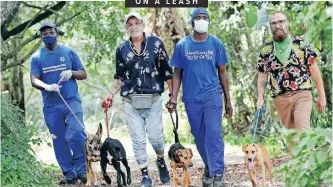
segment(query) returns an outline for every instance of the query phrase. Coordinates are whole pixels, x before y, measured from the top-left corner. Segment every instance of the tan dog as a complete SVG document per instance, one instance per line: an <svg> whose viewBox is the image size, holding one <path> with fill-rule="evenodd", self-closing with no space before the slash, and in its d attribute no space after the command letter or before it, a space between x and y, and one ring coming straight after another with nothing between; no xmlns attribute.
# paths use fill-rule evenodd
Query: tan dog
<svg viewBox="0 0 333 187"><path fill-rule="evenodd" d="M262 173L262 183L263 187L266 187L265 172L265 167L267 168L270 182L271 185L273 185L272 172L272 166L273 168L270 158L270 156L267 150L263 145L259 144L249 144L247 145L243 145L242 147L242 151L245 152L244 161L245 164L249 174L251 182L253 187L258 186L258 183L256 177L256 171L255 166L260 167L261 167Z"/></svg>
<svg viewBox="0 0 333 187"><path fill-rule="evenodd" d="M100 151L102 143L101 141L102 133L102 127L101 123L100 123L96 133L95 135L92 134L88 134L85 144L86 163L86 167L87 181L86 186L91 186L93 182L94 186L98 185L97 180L97 176L92 167L92 162L97 162L101 160Z"/></svg>
<svg viewBox="0 0 333 187"><path fill-rule="evenodd" d="M182 145L178 143L174 143L170 148L168 154L170 159L170 163L172 170L174 180L175 184L175 187L182 186L181 180L180 180L178 175L177 174L177 168L183 168L184 181L183 182L183 187L189 187L191 184L190 178L189 167L193 166L192 160L193 154L191 149L187 149L182 146Z"/></svg>

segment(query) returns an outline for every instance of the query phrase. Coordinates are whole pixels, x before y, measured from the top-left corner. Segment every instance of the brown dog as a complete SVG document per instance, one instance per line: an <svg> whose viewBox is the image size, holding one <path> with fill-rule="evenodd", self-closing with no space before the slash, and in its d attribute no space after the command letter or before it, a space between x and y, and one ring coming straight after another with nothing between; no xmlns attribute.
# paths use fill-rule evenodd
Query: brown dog
<svg viewBox="0 0 333 187"><path fill-rule="evenodd" d="M171 146L169 150L168 155L170 159L170 163L172 170L174 180L175 184L175 187L182 186L181 180L180 180L178 175L177 174L177 168L183 168L184 181L183 182L183 187L189 187L191 184L190 178L189 167L193 166L192 160L193 154L191 149L187 149L184 147L179 143L176 143Z"/></svg>
<svg viewBox="0 0 333 187"><path fill-rule="evenodd" d="M247 167L251 182L253 187L258 186L258 183L256 177L256 171L255 166L260 167L261 167L262 173L262 183L263 187L266 187L265 172L265 167L267 168L270 182L271 185L273 185L272 174L272 166L273 168L270 158L270 156L266 148L261 144L249 144L247 145L243 145L242 147L242 151L245 152L244 161L244 162L246 166Z"/></svg>
<svg viewBox="0 0 333 187"><path fill-rule="evenodd" d="M100 151L102 143L101 141L102 133L102 127L101 123L100 123L96 133L95 135L91 134L88 134L87 137L85 144L86 164L87 182L86 186L91 186L93 182L95 186L98 185L97 182L97 176L92 167L92 162L97 162L101 160Z"/></svg>

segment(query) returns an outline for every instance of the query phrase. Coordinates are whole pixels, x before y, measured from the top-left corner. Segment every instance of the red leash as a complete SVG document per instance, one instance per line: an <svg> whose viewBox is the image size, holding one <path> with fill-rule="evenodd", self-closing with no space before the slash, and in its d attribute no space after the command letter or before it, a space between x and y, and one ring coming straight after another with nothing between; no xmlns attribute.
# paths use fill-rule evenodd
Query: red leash
<svg viewBox="0 0 333 187"><path fill-rule="evenodd" d="M107 101L103 101L101 105L102 107L103 109L104 107L105 119L106 123L107 135L108 139L110 137L109 134L108 119L108 108L111 108L112 106L112 99L108 99Z"/></svg>

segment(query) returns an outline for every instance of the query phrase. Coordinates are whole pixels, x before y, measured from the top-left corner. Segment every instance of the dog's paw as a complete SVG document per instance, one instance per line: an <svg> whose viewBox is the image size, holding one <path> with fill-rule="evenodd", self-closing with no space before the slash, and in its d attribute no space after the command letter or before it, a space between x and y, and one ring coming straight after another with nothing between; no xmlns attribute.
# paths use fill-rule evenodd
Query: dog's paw
<svg viewBox="0 0 333 187"><path fill-rule="evenodd" d="M105 180L101 180L100 185L103 186L107 186L107 184Z"/></svg>
<svg viewBox="0 0 333 187"><path fill-rule="evenodd" d="M111 184L111 180L109 176L107 176L103 175L104 178L107 184Z"/></svg>
<svg viewBox="0 0 333 187"><path fill-rule="evenodd" d="M131 183L131 177L129 177L131 176L127 177L127 184L130 185Z"/></svg>

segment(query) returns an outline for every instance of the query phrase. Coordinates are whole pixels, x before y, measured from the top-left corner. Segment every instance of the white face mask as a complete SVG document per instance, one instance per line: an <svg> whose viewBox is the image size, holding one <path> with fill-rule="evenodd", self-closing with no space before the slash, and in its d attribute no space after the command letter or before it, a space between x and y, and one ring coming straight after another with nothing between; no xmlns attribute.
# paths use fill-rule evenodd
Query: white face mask
<svg viewBox="0 0 333 187"><path fill-rule="evenodd" d="M194 23L194 30L198 32L199 33L203 33L208 32L209 21L204 20L200 19L201 20L195 20Z"/></svg>

